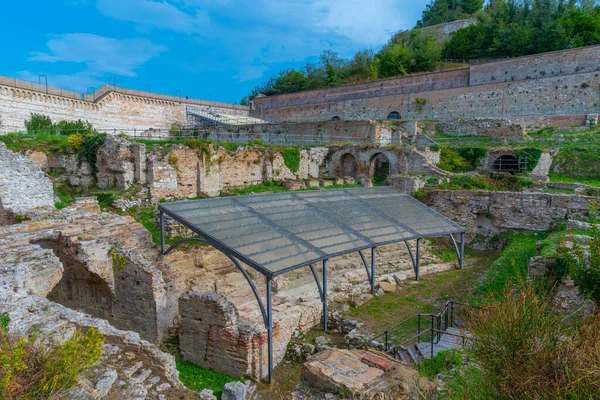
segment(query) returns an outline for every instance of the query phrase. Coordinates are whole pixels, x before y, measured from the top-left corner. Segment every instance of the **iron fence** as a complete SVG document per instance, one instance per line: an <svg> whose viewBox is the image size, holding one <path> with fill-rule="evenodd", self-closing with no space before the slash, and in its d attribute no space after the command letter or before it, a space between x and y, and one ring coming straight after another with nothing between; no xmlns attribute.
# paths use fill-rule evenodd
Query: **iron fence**
<svg viewBox="0 0 600 400"><path fill-rule="evenodd" d="M374 144L382 146L395 144L400 145L399 139L394 140L390 137L373 138L368 136L360 137L344 135L336 135L313 133L308 134L284 132L278 133L263 132L257 133L247 132L223 131L221 126L218 130L213 127L193 127L195 128L167 129L120 129L116 128L104 129L94 129L95 132L106 134L112 137L119 137L132 140L173 141L183 141L193 139L211 141L221 143L226 142L238 144L257 144L262 143L272 145L314 145L349 144L353 145ZM29 132L29 134L54 134L65 137L70 134L83 133L81 129L73 129L67 130L63 129L58 133L50 131L39 131ZM17 132L17 134L25 134L25 132Z"/></svg>

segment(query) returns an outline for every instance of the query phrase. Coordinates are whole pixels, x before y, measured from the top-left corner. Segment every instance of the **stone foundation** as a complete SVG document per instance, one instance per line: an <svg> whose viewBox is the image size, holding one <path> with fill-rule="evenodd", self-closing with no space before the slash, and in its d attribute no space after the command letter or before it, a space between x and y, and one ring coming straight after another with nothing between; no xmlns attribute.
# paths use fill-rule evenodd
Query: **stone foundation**
<svg viewBox="0 0 600 400"><path fill-rule="evenodd" d="M522 231L541 232L555 228L557 224L570 218L576 219L587 216L592 197L569 195L520 192L458 191L435 190L430 197L430 205L444 215L467 229L467 240L473 240L478 236L489 237L499 232L512 231Z"/></svg>

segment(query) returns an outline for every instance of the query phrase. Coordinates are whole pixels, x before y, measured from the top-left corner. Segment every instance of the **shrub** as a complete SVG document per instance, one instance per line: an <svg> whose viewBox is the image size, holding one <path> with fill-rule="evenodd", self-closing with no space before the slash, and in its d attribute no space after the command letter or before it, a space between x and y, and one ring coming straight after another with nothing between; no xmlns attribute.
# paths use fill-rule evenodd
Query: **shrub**
<svg viewBox="0 0 600 400"><path fill-rule="evenodd" d="M526 164L522 172L531 172L537 165L540 159L542 152L542 150L538 148L522 148L524 149L519 149L515 151L515 156L522 162L524 161Z"/></svg>
<svg viewBox="0 0 600 400"><path fill-rule="evenodd" d="M54 125L54 131L59 134L64 135L68 135L79 134L84 136L93 133L94 131L92 124L87 121L83 121L80 119L76 121L67 121L63 120Z"/></svg>
<svg viewBox="0 0 600 400"><path fill-rule="evenodd" d="M29 339L11 334L5 329L0 330L0 399L60 399L65 398L69 390L77 383L79 376L99 359L102 353L103 335L94 328L90 328L83 336L80 331L75 331L71 338L53 348L49 351L42 347L42 339L33 337Z"/></svg>
<svg viewBox="0 0 600 400"><path fill-rule="evenodd" d="M452 172L466 172L468 168L468 164L466 160L455 151L447 147L442 147L440 157L440 161L438 165L441 169Z"/></svg>
<svg viewBox="0 0 600 400"><path fill-rule="evenodd" d="M415 105L416 109L418 112L422 112L424 108L424 107L427 103L427 99L418 97L416 97L415 100Z"/></svg>
<svg viewBox="0 0 600 400"><path fill-rule="evenodd" d="M460 147L456 148L456 152L467 161L469 171L475 170L480 165L487 155L487 149L483 147L474 147L469 146L465 147Z"/></svg>
<svg viewBox="0 0 600 400"><path fill-rule="evenodd" d="M457 148L442 147L441 151L439 167L451 172L466 172L473 171L478 168L482 161L487 156L487 149L482 147L464 146L466 147L455 147Z"/></svg>
<svg viewBox="0 0 600 400"><path fill-rule="evenodd" d="M85 138L81 151L81 155L90 165L90 166L94 172L96 169L96 155L98 148L103 145L106 139L106 134L94 134Z"/></svg>
<svg viewBox="0 0 600 400"><path fill-rule="evenodd" d="M70 146L73 150L78 151L83 147L84 143L84 139L81 135L77 134L73 134L68 136L68 146Z"/></svg>
<svg viewBox="0 0 600 400"><path fill-rule="evenodd" d="M593 199L590 206L590 211L591 235L592 239L589 245L589 255L581 245L575 240L570 240L573 244L573 248L569 250L564 245L559 249L559 253L566 262L568 267L568 270L575 283L579 286L584 293L592 298L597 302L600 302L600 230L598 227L598 208L596 203Z"/></svg>
<svg viewBox="0 0 600 400"><path fill-rule="evenodd" d="M49 116L44 115L35 113L31 113L31 119L24 121L27 133L35 133L54 132L54 127L52 122Z"/></svg>
<svg viewBox="0 0 600 400"><path fill-rule="evenodd" d="M497 398L516 399L567 399L592 398L600 388L600 344L597 339L590 339L600 332L600 319L596 316L585 321L581 325L573 327L566 324L561 315L553 311L547 301L538 295L532 282L519 285L509 284L501 298L489 296L484 303L486 307L476 310L471 310L468 327L474 338L466 351L482 369L482 374L489 385L493 386L498 394Z"/></svg>
<svg viewBox="0 0 600 400"><path fill-rule="evenodd" d="M282 150L282 154L284 161L285 165L289 168L292 173L297 173L299 169L300 163L300 151L295 148L287 148Z"/></svg>

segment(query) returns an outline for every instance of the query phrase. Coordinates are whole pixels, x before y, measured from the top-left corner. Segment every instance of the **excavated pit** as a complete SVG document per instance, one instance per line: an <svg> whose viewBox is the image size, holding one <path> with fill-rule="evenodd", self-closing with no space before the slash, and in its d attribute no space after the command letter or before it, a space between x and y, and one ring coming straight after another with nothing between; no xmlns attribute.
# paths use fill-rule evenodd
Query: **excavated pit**
<svg viewBox="0 0 600 400"><path fill-rule="evenodd" d="M112 311L113 309L114 295L105 280L87 269L83 263L79 261L70 253L68 249L57 241L41 241L33 243L38 245L44 249L51 249L63 265L63 275L60 281L51 291L47 296L48 300L58 303L64 306L78 311L87 313L95 317L104 319L110 321L114 320Z"/></svg>

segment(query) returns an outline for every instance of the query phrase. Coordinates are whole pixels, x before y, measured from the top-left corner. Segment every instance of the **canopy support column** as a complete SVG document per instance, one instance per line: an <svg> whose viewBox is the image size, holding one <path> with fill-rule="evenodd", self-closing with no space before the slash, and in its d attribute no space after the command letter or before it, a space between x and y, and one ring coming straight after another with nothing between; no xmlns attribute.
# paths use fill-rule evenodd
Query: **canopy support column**
<svg viewBox="0 0 600 400"><path fill-rule="evenodd" d="M375 247L374 247L372 248L371 249L371 271L370 276L371 280L370 285L371 283L371 294L374 295L375 293Z"/></svg>
<svg viewBox="0 0 600 400"><path fill-rule="evenodd" d="M317 275L317 273L312 264L309 264L309 267L312 273L316 283L319 293L320 298L323 303L324 300L323 291L322 286Z"/></svg>
<svg viewBox="0 0 600 400"><path fill-rule="evenodd" d="M371 250L371 262L370 267L367 262L365 257L361 250L358 251L366 270L368 281L371 287L371 294L375 294L375 246Z"/></svg>
<svg viewBox="0 0 600 400"><path fill-rule="evenodd" d="M268 380L271 384L273 377L273 338L272 333L273 329L272 310L272 289L271 291L272 283L272 278L268 277L266 279L267 312L267 320L268 342Z"/></svg>
<svg viewBox="0 0 600 400"><path fill-rule="evenodd" d="M415 262L415 275L417 282L420 278L420 260L421 242L422 238L418 238L417 241L416 253Z"/></svg>
<svg viewBox="0 0 600 400"><path fill-rule="evenodd" d="M165 243L164 224L164 214L162 210L159 212L160 226L160 230L161 250L161 254L165 256Z"/></svg>
<svg viewBox="0 0 600 400"><path fill-rule="evenodd" d="M323 300L322 298L323 306L323 321L324 331L327 332L328 322L328 311L327 288L327 260L323 260L323 275L322 282L323 282L322 286Z"/></svg>
<svg viewBox="0 0 600 400"><path fill-rule="evenodd" d="M461 232L461 240L460 259L460 268L462 269L464 266L464 254L465 246L465 232Z"/></svg>
<svg viewBox="0 0 600 400"><path fill-rule="evenodd" d="M464 266L464 257L465 237L465 233L461 231L461 238L460 249L455 239L453 234L450 234L458 259L459 263L459 267L462 269Z"/></svg>

